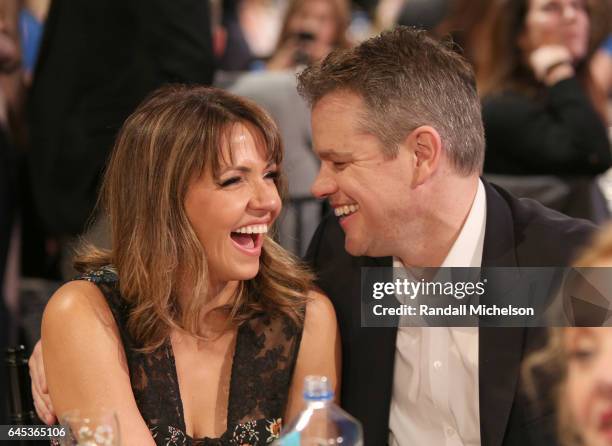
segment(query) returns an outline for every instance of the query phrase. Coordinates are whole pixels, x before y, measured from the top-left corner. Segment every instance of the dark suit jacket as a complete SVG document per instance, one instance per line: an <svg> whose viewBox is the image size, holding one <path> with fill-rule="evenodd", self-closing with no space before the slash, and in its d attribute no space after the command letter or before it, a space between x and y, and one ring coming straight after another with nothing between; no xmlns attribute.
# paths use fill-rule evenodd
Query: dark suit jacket
<svg viewBox="0 0 612 446"><path fill-rule="evenodd" d="M317 230L306 257L318 274L318 284L334 303L342 338L342 406L363 423L366 446L379 446L387 444L389 411L392 387L395 352L396 328L362 328L360 314L360 268L364 266L392 266L392 258L351 257L344 249L344 234L335 217L331 216L324 220ZM545 330L532 328L479 328L479 370L481 441L484 446L535 445L555 444L553 407L545 407L543 412L535 413L533 404L519 389L520 363L526 351L540 347L545 338ZM595 227L586 221L573 219L546 208L534 201L514 198L504 191L485 183L487 202L487 218L482 263L482 267L561 266L570 264L576 249L586 241Z"/></svg>
<svg viewBox="0 0 612 446"><path fill-rule="evenodd" d="M35 202L48 231L56 235L80 233L95 203L100 175L119 128L125 119L148 93L165 83L172 82L211 84L213 74L213 61L208 2L199 0L53 0L47 20L29 103L30 132L32 145L29 162L30 174Z"/></svg>

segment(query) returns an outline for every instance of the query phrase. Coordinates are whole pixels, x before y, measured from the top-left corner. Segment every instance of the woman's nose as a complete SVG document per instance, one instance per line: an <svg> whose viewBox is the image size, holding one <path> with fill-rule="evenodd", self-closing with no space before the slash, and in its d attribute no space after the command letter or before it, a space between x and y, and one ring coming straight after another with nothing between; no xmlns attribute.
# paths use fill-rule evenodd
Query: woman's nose
<svg viewBox="0 0 612 446"><path fill-rule="evenodd" d="M277 188L275 184L264 183L256 186L253 191L253 195L250 201L250 206L255 209L268 211L269 212L273 212L278 210L280 206L280 197Z"/></svg>

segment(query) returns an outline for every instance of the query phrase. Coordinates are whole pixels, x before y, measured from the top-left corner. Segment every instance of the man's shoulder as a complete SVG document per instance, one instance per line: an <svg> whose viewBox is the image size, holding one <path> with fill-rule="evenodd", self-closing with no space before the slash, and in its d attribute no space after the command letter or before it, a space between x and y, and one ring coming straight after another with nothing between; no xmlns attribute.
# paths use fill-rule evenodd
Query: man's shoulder
<svg viewBox="0 0 612 446"><path fill-rule="evenodd" d="M596 226L587 220L572 218L544 206L535 200L515 197L500 187L489 185L488 192L488 212L498 213L501 215L489 215L487 219L487 226L493 221L503 227L503 218L507 227L511 228L512 234L505 234L500 231L497 237L506 237L513 240L518 266L562 266L569 265L589 241L596 230ZM493 227L488 229L495 233L500 229ZM508 209L508 214L504 216L504 208Z"/></svg>

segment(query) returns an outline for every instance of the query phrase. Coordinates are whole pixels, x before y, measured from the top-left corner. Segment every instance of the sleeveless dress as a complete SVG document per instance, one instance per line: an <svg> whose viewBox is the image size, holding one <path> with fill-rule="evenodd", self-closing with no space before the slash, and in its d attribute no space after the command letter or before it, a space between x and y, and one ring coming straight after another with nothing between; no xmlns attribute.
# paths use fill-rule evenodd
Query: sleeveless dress
<svg viewBox="0 0 612 446"><path fill-rule="evenodd" d="M158 446L257 446L268 445L278 438L303 329L286 317L261 314L241 325L238 330L231 369L227 407L227 430L218 438L192 438L187 435L173 350L169 340L160 348L152 353L135 352L136 344L126 329L129 304L119 295L118 278L112 267L106 267L81 276L74 280L86 280L97 285L105 296L119 329L127 360L133 393L140 412Z"/></svg>

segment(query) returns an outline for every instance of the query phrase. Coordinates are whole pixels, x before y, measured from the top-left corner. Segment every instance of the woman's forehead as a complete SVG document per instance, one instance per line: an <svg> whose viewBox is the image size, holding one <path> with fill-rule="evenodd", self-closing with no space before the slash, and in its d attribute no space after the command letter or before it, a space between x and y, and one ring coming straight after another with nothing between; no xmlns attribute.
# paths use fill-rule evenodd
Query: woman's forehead
<svg viewBox="0 0 612 446"><path fill-rule="evenodd" d="M261 130L257 129L253 124L247 123L237 122L231 124L223 135L221 142L219 163L226 166L232 165L241 159L246 158L259 158L260 160L267 161L271 160L274 156L272 148L267 146L268 144Z"/></svg>

